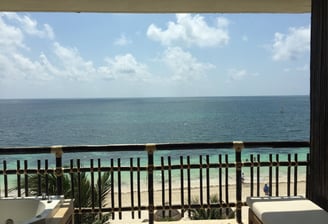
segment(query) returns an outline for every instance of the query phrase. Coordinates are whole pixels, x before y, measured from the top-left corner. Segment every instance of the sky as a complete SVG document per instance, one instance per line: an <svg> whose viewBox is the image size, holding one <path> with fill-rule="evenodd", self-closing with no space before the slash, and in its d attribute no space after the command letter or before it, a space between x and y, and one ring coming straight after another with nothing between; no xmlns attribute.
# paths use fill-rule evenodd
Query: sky
<svg viewBox="0 0 328 224"><path fill-rule="evenodd" d="M16 13L0 12L0 98L92 98L133 97L178 97L201 96L250 96L273 95L308 95L310 83L309 67L310 63L310 14L122 14L100 13Z"/></svg>

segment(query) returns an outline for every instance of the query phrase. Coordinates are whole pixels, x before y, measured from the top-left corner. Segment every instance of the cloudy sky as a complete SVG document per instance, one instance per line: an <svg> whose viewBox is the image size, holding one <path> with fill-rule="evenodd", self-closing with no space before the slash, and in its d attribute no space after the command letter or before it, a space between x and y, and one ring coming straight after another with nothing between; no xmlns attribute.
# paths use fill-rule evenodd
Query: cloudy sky
<svg viewBox="0 0 328 224"><path fill-rule="evenodd" d="M309 87L310 14L139 14L104 14L82 13L0 13L0 98L62 98L125 97L206 96L294 95L309 95Z"/></svg>

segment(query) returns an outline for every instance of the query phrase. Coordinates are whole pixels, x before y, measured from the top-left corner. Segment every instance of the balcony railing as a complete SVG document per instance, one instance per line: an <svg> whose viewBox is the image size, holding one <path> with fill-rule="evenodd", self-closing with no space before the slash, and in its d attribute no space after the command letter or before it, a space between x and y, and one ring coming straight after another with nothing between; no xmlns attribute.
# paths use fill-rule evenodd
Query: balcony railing
<svg viewBox="0 0 328 224"><path fill-rule="evenodd" d="M203 210L208 215L213 208L221 212L234 210L233 215L238 223L242 222L241 208L246 204L246 196L261 196L265 194L261 190L266 182L269 188L267 195L306 195L305 185L307 173L309 142L289 142L235 142L201 143L151 144L123 145L69 146L31 147L0 147L0 155L9 157L3 159L0 174L0 191L2 197L38 195L49 194L65 195L75 199L75 223L83 223L84 215L90 215L97 220L106 214L112 219L123 219L123 213L129 212L132 219L142 219L142 212L148 212L149 223L154 223L157 214L161 213L164 218L170 218L177 209L182 217L186 215L191 217L195 216L195 211ZM90 186L88 204L83 204L83 198L86 193L82 187L83 178L87 178L87 182ZM110 189L107 195L101 195L104 180L101 179L106 172ZM36 187L32 188L32 181L37 182ZM22 156L35 155L27 159Z"/></svg>

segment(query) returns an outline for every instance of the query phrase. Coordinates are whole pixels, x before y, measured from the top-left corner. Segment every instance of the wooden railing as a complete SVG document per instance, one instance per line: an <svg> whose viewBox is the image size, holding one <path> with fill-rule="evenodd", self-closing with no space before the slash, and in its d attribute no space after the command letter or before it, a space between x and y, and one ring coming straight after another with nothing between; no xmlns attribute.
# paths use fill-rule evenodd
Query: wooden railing
<svg viewBox="0 0 328 224"><path fill-rule="evenodd" d="M238 223L242 222L241 208L246 204L245 200L246 196L260 196L264 194L261 190L264 183L268 183L269 189L268 195L291 195L306 194L306 189L299 186L299 182L303 182L303 187L307 174L301 181L299 173L307 173L308 157L299 160L297 150L309 147L309 142L278 142L236 142L153 144L117 145L73 146L29 147L0 147L0 155L15 155L15 159L3 160L0 175L1 197L51 194L66 195L66 197L75 198L75 205L76 223L83 223L84 213L99 219L107 213L111 219L123 219L123 213L130 212L132 219L142 219L142 212L147 211L149 223L154 223L158 211L164 216L172 216L173 210L179 210L181 215L193 216L195 211L202 209L209 213L210 209L228 208L235 208L234 215ZM35 159L35 163L23 158L18 159L20 154L46 155L50 153L54 154L55 159ZM86 173L91 197L87 205L82 203L84 195L82 182ZM102 192L101 178L104 173L109 173L107 181L110 185L110 191L104 196L96 192ZM120 152L125 159L111 156L116 152ZM31 187L32 177L38 183L36 188ZM92 153L97 153L98 159L92 159ZM216 202L211 200L213 193L217 198ZM88 159L73 158L82 155ZM257 149L245 153L245 149ZM192 154L197 154L197 161ZM291 149L296 151L288 153ZM274 151L279 148L279 152ZM23 159L23 169L21 165Z"/></svg>

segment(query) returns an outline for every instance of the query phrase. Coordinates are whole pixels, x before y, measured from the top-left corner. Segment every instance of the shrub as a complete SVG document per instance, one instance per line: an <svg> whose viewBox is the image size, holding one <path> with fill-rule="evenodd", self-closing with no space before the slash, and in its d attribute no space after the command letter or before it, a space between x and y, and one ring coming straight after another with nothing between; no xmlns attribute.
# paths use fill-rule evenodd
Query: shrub
<svg viewBox="0 0 328 224"><path fill-rule="evenodd" d="M191 214L191 219L194 220L198 220L217 219L231 219L235 217L235 212L229 207L218 207L220 208L214 207L216 208L209 207L211 208L202 208L194 209L190 210ZM218 196L215 194L210 196L210 204L213 205L219 205L221 201L221 205L225 203L221 200L219 200ZM195 197L192 201L193 204L200 204L199 199Z"/></svg>

